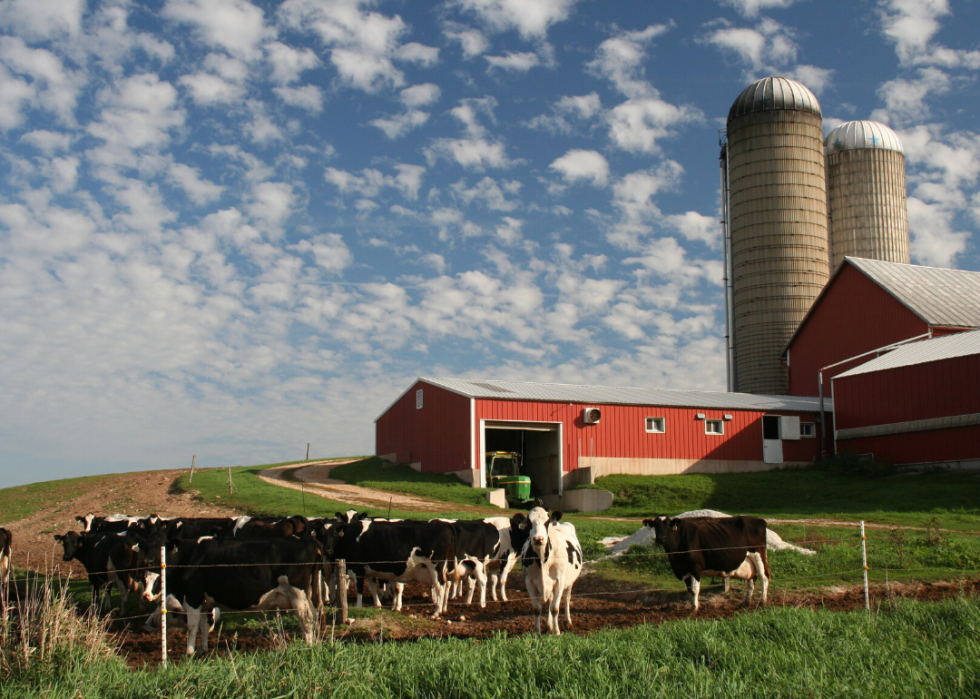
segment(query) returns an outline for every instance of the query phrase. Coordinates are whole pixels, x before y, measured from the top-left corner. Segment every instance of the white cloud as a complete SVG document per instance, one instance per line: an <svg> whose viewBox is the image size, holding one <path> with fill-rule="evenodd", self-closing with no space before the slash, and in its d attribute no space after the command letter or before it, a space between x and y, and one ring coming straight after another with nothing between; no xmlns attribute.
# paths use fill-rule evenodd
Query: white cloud
<svg viewBox="0 0 980 699"><path fill-rule="evenodd" d="M764 18L753 28L732 26L729 22L719 21L712 24L716 27L698 41L715 46L723 52L735 56L745 67L745 77L750 80L767 75L784 75L798 79L818 94L830 86L834 71L807 64L797 64L798 46L795 31L769 18Z"/></svg>
<svg viewBox="0 0 980 699"><path fill-rule="evenodd" d="M303 240L291 247L302 253L310 252L314 255L317 265L328 272L335 274L340 273L353 262L353 256L343 240L342 235L332 233L315 236L307 240Z"/></svg>
<svg viewBox="0 0 980 699"><path fill-rule="evenodd" d="M242 86L228 81L216 75L204 72L180 77L178 83L188 89L195 103L207 106L218 104L226 104L238 102L243 98L245 91Z"/></svg>
<svg viewBox="0 0 980 699"><path fill-rule="evenodd" d="M883 34L895 44L896 53L903 65L939 65L949 68L961 67L980 70L980 51L955 50L931 44L933 38L940 28L939 18L952 14L947 0L880 0L879 9Z"/></svg>
<svg viewBox="0 0 980 699"><path fill-rule="evenodd" d="M0 14L0 26L8 29L27 38L40 40L56 38L62 35L76 36L81 32L82 18L86 4L85 0L6 0Z"/></svg>
<svg viewBox="0 0 980 699"><path fill-rule="evenodd" d="M507 71L516 72L526 72L540 64L540 60L537 54L530 52L509 52L503 56L485 56L485 58L490 65L490 68L496 68Z"/></svg>
<svg viewBox="0 0 980 699"><path fill-rule="evenodd" d="M672 28L672 23L662 25L651 25L641 31L628 31L601 43L596 52L596 58L588 64L588 68L597 75L610 80L617 90L628 97L635 98L647 97L656 95L656 91L645 79L645 72L642 63L646 56L646 47L656 38L664 34Z"/></svg>
<svg viewBox="0 0 980 699"><path fill-rule="evenodd" d="M752 18L758 16L760 10L777 9L783 9L792 5L797 0L721 0L723 4L734 7L738 12L744 16Z"/></svg>
<svg viewBox="0 0 980 699"><path fill-rule="evenodd" d="M265 229L274 236L278 235L280 227L291 214L296 198L292 185L285 182L263 182L255 185L252 191L251 201L248 207L248 212L251 217L260 223L265 225Z"/></svg>
<svg viewBox="0 0 980 699"><path fill-rule="evenodd" d="M305 110L315 114L320 113L323 108L323 97L320 88L314 85L306 85L299 87L277 87L273 89L274 93L285 103Z"/></svg>
<svg viewBox="0 0 980 699"><path fill-rule="evenodd" d="M456 4L464 10L477 15L481 21L494 31L516 30L525 39L543 37L551 25L566 20L577 0L536 0L532 3L521 0L456 0Z"/></svg>
<svg viewBox="0 0 980 699"><path fill-rule="evenodd" d="M557 134L569 134L573 132L573 127L569 119L589 120L601 112L602 105L598 94L594 92L587 95L563 97L554 104L550 114L543 114L533 118L524 124L529 128L540 129Z"/></svg>
<svg viewBox="0 0 980 699"><path fill-rule="evenodd" d="M926 98L932 95L944 94L950 90L951 82L948 76L941 70L934 68L918 69L918 77L913 79L898 78L884 83L878 88L877 93L886 106L872 113L872 118L898 125L902 125L929 117L930 111Z"/></svg>
<svg viewBox="0 0 980 699"><path fill-rule="evenodd" d="M272 79L280 85L286 85L298 81L302 73L320 65L320 60L310 48L296 49L277 41L268 43L264 47L269 61L272 65Z"/></svg>
<svg viewBox="0 0 980 699"><path fill-rule="evenodd" d="M339 189L342 194L354 194L364 198L371 199L378 197L383 188L392 188L402 193L407 199L416 199L420 188L425 171L425 167L408 164L398 164L394 166L397 171L397 175L386 175L378 170L370 168L363 169L359 175L331 167L325 170L325 180Z"/></svg>
<svg viewBox="0 0 980 699"><path fill-rule="evenodd" d="M383 118L374 119L368 123L380 129L388 138L393 140L405 135L411 131L424 125L429 119L430 113L415 109L413 109L402 113Z"/></svg>
<svg viewBox="0 0 980 699"><path fill-rule="evenodd" d="M573 183L583 180L590 180L594 186L603 187L607 184L609 173L609 165L605 158L598 152L589 150L579 150L575 149L568 152L550 164L550 168L560 173L566 182Z"/></svg>
<svg viewBox="0 0 980 699"><path fill-rule="evenodd" d="M450 189L458 199L469 205L475 201L480 202L490 210L503 211L512 211L518 207L521 202L506 198L510 195L516 197L522 185L518 180L506 180L498 182L489 177L483 177L473 188L467 188L463 179L451 185Z"/></svg>
<svg viewBox="0 0 980 699"><path fill-rule="evenodd" d="M911 253L913 260L929 266L954 267L956 256L964 252L970 235L967 231L954 231L953 214L943 206L928 204L915 197L909 197L907 201L911 242Z"/></svg>
<svg viewBox="0 0 980 699"><path fill-rule="evenodd" d="M285 26L301 31L311 31L317 34L330 53L330 61L336 70L342 83L366 92L374 93L388 87L398 87L404 84L404 74L392 64L393 58L413 59L423 55L416 49L409 49L404 57L399 54L399 38L408 29L400 16L388 17L376 12L366 12L362 7L374 4L369 0L287 0L278 8L278 14Z"/></svg>
<svg viewBox="0 0 980 699"><path fill-rule="evenodd" d="M412 86L404 89L400 92L400 98L403 104L408 108L415 108L427 106L433 104L439 100L441 96L441 91L438 85L430 83L426 83Z"/></svg>
<svg viewBox="0 0 980 699"><path fill-rule="evenodd" d="M181 163L173 162L168 169L168 176L173 184L181 188L192 201L198 206L217 200L225 189L201 177L200 172L196 169Z"/></svg>
<svg viewBox="0 0 980 699"><path fill-rule="evenodd" d="M105 140L108 145L134 149L141 148L158 148L169 142L171 130L183 125L187 114L178 106L177 93L172 84L160 80L156 74L141 74L124 78L100 93L98 100L102 106L98 121L92 122L87 129L93 136Z"/></svg>
<svg viewBox="0 0 980 699"><path fill-rule="evenodd" d="M451 160L465 168L481 171L487 168L507 168L513 163L506 155L505 146L501 143L490 142L484 139L436 139L425 151L426 156L430 163L441 157Z"/></svg>
<svg viewBox="0 0 980 699"><path fill-rule="evenodd" d="M683 170L682 166L674 161L666 160L655 169L638 171L627 175L613 184L613 207L619 213L619 217L607 234L607 238L615 245L630 250L639 249L640 239L652 233L652 224L663 221L663 214L653 201L653 196L662 191L670 191L678 186Z"/></svg>
<svg viewBox="0 0 980 699"><path fill-rule="evenodd" d="M249 60L255 59L259 52L259 46L263 40L274 35L273 30L265 25L263 11L245 0L168 0L160 13L165 18L193 26L202 40L210 46L220 47L233 55Z"/></svg>
<svg viewBox="0 0 980 699"><path fill-rule="evenodd" d="M496 227L495 232L498 239L504 244L509 246L514 245L522 239L523 220L505 216L502 223Z"/></svg>
<svg viewBox="0 0 980 699"><path fill-rule="evenodd" d="M414 63L418 64L424 67L431 67L438 63L439 52L438 48L426 46L420 43L414 42L404 44L397 49L395 53L395 57L402 61Z"/></svg>
<svg viewBox="0 0 980 699"><path fill-rule="evenodd" d="M721 227L717 217L706 216L694 211L689 211L683 214L673 214L665 217L666 224L681 233L689 241L700 241L713 248L719 247L721 242Z"/></svg>
<svg viewBox="0 0 980 699"><path fill-rule="evenodd" d="M14 99L54 113L62 123L70 124L74 122L73 112L82 80L65 69L60 58L47 50L28 47L20 37L0 36L0 62L12 72L31 79L29 88L24 91L25 82L13 79L10 75L0 75L0 80L9 89L14 90ZM4 102L12 103L9 97Z"/></svg>
<svg viewBox="0 0 980 699"><path fill-rule="evenodd" d="M443 25L443 34L451 41L459 42L464 58L471 59L486 52L489 47L489 42L481 31L452 22L448 22Z"/></svg>
<svg viewBox="0 0 980 699"><path fill-rule="evenodd" d="M642 99L632 99L613 108L607 115L611 139L616 146L629 152L655 153L659 152L659 141L674 136L679 125L701 122L703 117L699 110L688 106L679 106L671 104L657 97Z"/></svg>

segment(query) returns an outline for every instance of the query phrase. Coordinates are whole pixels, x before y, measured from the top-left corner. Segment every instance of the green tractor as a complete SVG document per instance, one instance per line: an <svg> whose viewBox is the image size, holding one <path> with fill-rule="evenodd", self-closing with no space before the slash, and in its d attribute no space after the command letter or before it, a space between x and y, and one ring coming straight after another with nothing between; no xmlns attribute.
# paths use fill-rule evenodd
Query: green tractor
<svg viewBox="0 0 980 699"><path fill-rule="evenodd" d="M521 474L520 465L520 453L496 451L486 453L486 465L488 477L488 486L492 488L504 488L508 506L519 509L524 508L533 502L531 496L531 479L527 476Z"/></svg>

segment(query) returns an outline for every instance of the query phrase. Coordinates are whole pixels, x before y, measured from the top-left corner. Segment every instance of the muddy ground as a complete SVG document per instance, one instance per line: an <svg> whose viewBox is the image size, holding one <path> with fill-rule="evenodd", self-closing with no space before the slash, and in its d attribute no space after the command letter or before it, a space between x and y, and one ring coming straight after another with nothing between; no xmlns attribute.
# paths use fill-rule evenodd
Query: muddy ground
<svg viewBox="0 0 980 699"><path fill-rule="evenodd" d="M400 614L388 610L370 619L356 619L353 623L332 626L330 613L323 615L320 632L321 642L402 642L428 638L485 639L503 631L512 636L534 632L534 619L520 574L514 574L508 582L509 603L488 601L485 611L475 604L468 606L458 600L450 603L450 613L437 622L428 618L433 608L420 585L407 585L405 593L405 606ZM576 582L572 599L572 627L566 628L563 611L561 630L581 635L611 628L628 628L642 624L691 618L691 609L683 592L641 591L592 576L587 576ZM829 588L823 591L784 593L780 590L771 590L768 606L786 606L843 612L861 609L864 605L863 586ZM891 599L905 598L923 601L938 601L962 595L980 595L980 579L951 583L894 583L888 586L872 586L872 605L879 605ZM211 634L209 654L225 655L229 648L247 652L281 647L294 632L280 635L274 622L268 619L263 628L241 628L223 634L220 628ZM159 664L161 656L160 632L143 630L138 622L126 629L120 621L114 629L120 652L131 667ZM744 588L734 586L726 597L720 586L702 588L701 607L696 617L703 620L720 619L751 612L759 607L759 592L748 610L741 603ZM183 628L174 628L167 636L170 662L180 662L184 656L186 636Z"/></svg>

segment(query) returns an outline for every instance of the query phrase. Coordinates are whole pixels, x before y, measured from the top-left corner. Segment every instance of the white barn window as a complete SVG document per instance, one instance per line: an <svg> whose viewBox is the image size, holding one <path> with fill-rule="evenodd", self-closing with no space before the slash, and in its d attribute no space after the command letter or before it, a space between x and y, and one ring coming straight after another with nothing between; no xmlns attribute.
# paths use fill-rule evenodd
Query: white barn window
<svg viewBox="0 0 980 699"><path fill-rule="evenodd" d="M815 423L806 423L800 422L800 436L806 438L811 438L815 437Z"/></svg>
<svg viewBox="0 0 980 699"><path fill-rule="evenodd" d="M709 435L724 435L724 420L705 420L705 433Z"/></svg>
<svg viewBox="0 0 980 699"><path fill-rule="evenodd" d="M645 431L648 433L665 433L665 417L646 417L645 422Z"/></svg>

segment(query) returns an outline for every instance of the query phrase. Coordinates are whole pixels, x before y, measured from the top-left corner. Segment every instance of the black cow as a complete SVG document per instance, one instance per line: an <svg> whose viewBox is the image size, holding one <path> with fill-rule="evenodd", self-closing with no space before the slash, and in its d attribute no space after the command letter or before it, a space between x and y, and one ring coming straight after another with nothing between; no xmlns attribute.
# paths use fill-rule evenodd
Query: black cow
<svg viewBox="0 0 980 699"><path fill-rule="evenodd" d="M771 578L766 549L767 523L763 519L747 516L716 518L669 518L663 514L652 519L644 520L643 524L653 529L658 543L664 548L675 576L686 584L695 612L699 609L700 582L703 576L747 580L747 590L744 603L749 604L754 590L754 578L760 578L762 586L762 603L767 602L768 582Z"/></svg>
<svg viewBox="0 0 980 699"><path fill-rule="evenodd" d="M110 586L112 582L108 575L108 563L110 553L117 544L125 541L126 534L113 532L89 532L78 533L70 531L63 535L54 535L55 540L62 544L64 551L63 560L69 562L74 559L82 563L85 568L92 591L92 605L99 611L106 602L111 606Z"/></svg>
<svg viewBox="0 0 980 699"><path fill-rule="evenodd" d="M247 538L257 537L261 538L274 537L298 536L309 532L309 521L303 516L294 515L286 518L262 518L240 517L235 520L235 524L231 532L232 536Z"/></svg>
<svg viewBox="0 0 980 699"><path fill-rule="evenodd" d="M167 540L172 542L178 540L192 540L207 536L231 536L236 520L231 518L194 518L186 517L162 521L160 525L165 532Z"/></svg>
<svg viewBox="0 0 980 699"><path fill-rule="evenodd" d="M236 610L295 610L305 639L311 643L313 639L313 616L308 595L313 579L322 557L322 548L313 538L238 539L206 537L195 541L185 540L167 549L167 602L169 609L175 600L187 615L187 655L193 655L198 631L202 633L201 649L206 650L208 641L207 620L208 611L215 606ZM148 553L144 597L153 598L159 578L159 552L154 556Z"/></svg>
<svg viewBox="0 0 980 699"><path fill-rule="evenodd" d="M132 529L125 534L123 540L119 542L109 551L107 565L107 574L110 581L116 585L120 592L120 608L122 612L126 612L129 593L133 592L140 596L142 591L146 542L137 532Z"/></svg>
<svg viewBox="0 0 980 699"><path fill-rule="evenodd" d="M398 584L414 581L431 584L431 598L435 606L433 618L438 618L448 605L448 572L455 559L455 530L452 524L440 521L424 522L407 520L395 522L361 519L356 514L344 528L335 548L334 558L346 560L348 574L355 582L359 576L362 582L357 595L357 607L363 605L363 584L366 579L376 607L381 607L376 580L382 580ZM395 611L401 610L401 595L396 594Z"/></svg>

